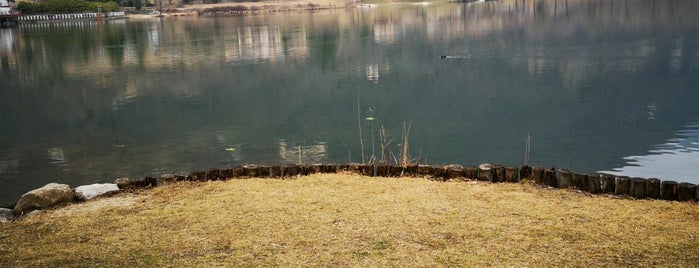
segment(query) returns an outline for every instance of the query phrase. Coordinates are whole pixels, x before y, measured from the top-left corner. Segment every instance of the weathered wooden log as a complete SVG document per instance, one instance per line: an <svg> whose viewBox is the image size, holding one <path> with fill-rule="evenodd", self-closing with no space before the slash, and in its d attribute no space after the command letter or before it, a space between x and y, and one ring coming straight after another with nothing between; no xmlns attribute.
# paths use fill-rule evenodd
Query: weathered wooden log
<svg viewBox="0 0 699 268"><path fill-rule="evenodd" d="M389 173L389 166L386 164L379 164L375 165L375 167L376 171L375 176L380 177L388 177Z"/></svg>
<svg viewBox="0 0 699 268"><path fill-rule="evenodd" d="M476 178L480 181L486 181L493 182L494 174L494 170L492 169L492 165L488 164L480 164L478 168L478 178Z"/></svg>
<svg viewBox="0 0 699 268"><path fill-rule="evenodd" d="M245 176L245 171L244 167L240 166L237 166L233 168L233 178L240 178Z"/></svg>
<svg viewBox="0 0 699 268"><path fill-rule="evenodd" d="M684 183L679 183L677 193L678 201L687 201L694 200L696 196L697 189L696 185L691 183L683 182Z"/></svg>
<svg viewBox="0 0 699 268"><path fill-rule="evenodd" d="M557 182L555 169L553 168L549 169L545 169L544 172L544 183L547 187L548 186L556 188L557 186Z"/></svg>
<svg viewBox="0 0 699 268"><path fill-rule="evenodd" d="M397 165L391 165L389 166L389 170L388 172L390 177L401 177L404 173L405 168L403 166Z"/></svg>
<svg viewBox="0 0 699 268"><path fill-rule="evenodd" d="M432 175L433 171L434 168L432 166L428 165L419 165L418 168L418 175L425 176Z"/></svg>
<svg viewBox="0 0 699 268"><path fill-rule="evenodd" d="M258 175L258 166L254 164L248 164L250 165L246 165L243 167L245 176L248 177L257 177Z"/></svg>
<svg viewBox="0 0 699 268"><path fill-rule="evenodd" d="M225 168L227 169L222 169L221 172L222 179L225 180L230 179L234 177L233 174L233 168Z"/></svg>
<svg viewBox="0 0 699 268"><path fill-rule="evenodd" d="M189 173L184 172L180 172L175 174L177 182L178 181L184 181L188 180L189 175L190 177Z"/></svg>
<svg viewBox="0 0 699 268"><path fill-rule="evenodd" d="M543 182L544 172L544 168L542 167L536 166L531 168L531 177L534 182L538 184L544 184Z"/></svg>
<svg viewBox="0 0 699 268"><path fill-rule="evenodd" d="M463 177L467 179L476 180L478 177L478 168L472 166L468 166L464 168L463 173Z"/></svg>
<svg viewBox="0 0 699 268"><path fill-rule="evenodd" d="M519 172L520 180L526 179L530 179L532 176L532 168L526 165L520 167Z"/></svg>
<svg viewBox="0 0 699 268"><path fill-rule="evenodd" d="M313 164L308 167L309 169L309 174L312 174L323 173L324 165L320 164Z"/></svg>
<svg viewBox="0 0 699 268"><path fill-rule="evenodd" d="M516 167L506 167L505 170L505 181L508 182L514 183L519 181L519 169Z"/></svg>
<svg viewBox="0 0 699 268"><path fill-rule="evenodd" d="M409 164L405 167L404 171L404 175L409 176L414 176L418 175L418 165L416 164Z"/></svg>
<svg viewBox="0 0 699 268"><path fill-rule="evenodd" d="M629 190L629 194L631 197L638 198L645 198L645 193L646 189L645 188L647 183L645 179L643 178L642 178L635 177L630 179Z"/></svg>
<svg viewBox="0 0 699 268"><path fill-rule="evenodd" d="M493 168L493 182L505 182L505 170L504 166L500 165L494 165Z"/></svg>
<svg viewBox="0 0 699 268"><path fill-rule="evenodd" d="M350 166L352 165L348 164L339 164L337 167L337 172L350 172Z"/></svg>
<svg viewBox="0 0 699 268"><path fill-rule="evenodd" d="M446 169L443 167L434 167L432 170L432 177L436 180L442 181L446 179Z"/></svg>
<svg viewBox="0 0 699 268"><path fill-rule="evenodd" d="M337 173L338 171L338 165L334 164L325 164L324 172L327 173Z"/></svg>
<svg viewBox="0 0 699 268"><path fill-rule="evenodd" d="M289 166L284 166L282 169L283 177L292 177L297 176L301 174L301 170L300 166L296 165L293 165Z"/></svg>
<svg viewBox="0 0 699 268"><path fill-rule="evenodd" d="M678 184L676 181L661 181L661 186L660 199L667 200L677 200Z"/></svg>
<svg viewBox="0 0 699 268"><path fill-rule="evenodd" d="M301 165L300 168L300 175L305 176L307 176L311 174L311 169L310 167L305 165Z"/></svg>
<svg viewBox="0 0 699 268"><path fill-rule="evenodd" d="M207 173L207 180L213 181L221 179L223 179L220 173L220 169L216 169L212 168L213 169L209 169Z"/></svg>
<svg viewBox="0 0 699 268"><path fill-rule="evenodd" d="M586 175L582 173L574 172L573 171L571 183L572 182L573 187L579 190L586 191L587 191Z"/></svg>
<svg viewBox="0 0 699 268"><path fill-rule="evenodd" d="M369 164L360 164L359 167L359 171L361 175L368 176L373 176L374 174L374 166Z"/></svg>
<svg viewBox="0 0 699 268"><path fill-rule="evenodd" d="M559 188L570 188L572 185L572 171L565 169L559 169L558 174L557 182Z"/></svg>
<svg viewBox="0 0 699 268"><path fill-rule="evenodd" d="M202 171L194 171L190 173L190 178L188 178L192 181L205 181L206 179L206 172Z"/></svg>
<svg viewBox="0 0 699 268"><path fill-rule="evenodd" d="M618 195L629 195L630 187L630 178L626 176L618 176L617 178L616 176L615 194Z"/></svg>
<svg viewBox="0 0 699 268"><path fill-rule="evenodd" d="M173 174L162 174L160 177L162 182L165 183L172 183L176 181L177 181L177 177Z"/></svg>
<svg viewBox="0 0 699 268"><path fill-rule="evenodd" d="M361 165L359 164L353 163L348 166L348 171L352 173L358 174L362 174L361 171Z"/></svg>
<svg viewBox="0 0 699 268"><path fill-rule="evenodd" d="M615 193L615 176L610 174L602 174L601 183L601 193Z"/></svg>
<svg viewBox="0 0 699 268"><path fill-rule="evenodd" d="M646 180L645 193L646 198L658 199L660 195L661 182L659 179L655 178L651 178Z"/></svg>
<svg viewBox="0 0 699 268"><path fill-rule="evenodd" d="M445 177L446 180L463 178L463 171L464 169L462 165L454 164L452 164L444 167L446 172Z"/></svg>
<svg viewBox="0 0 699 268"><path fill-rule="evenodd" d="M265 178L270 177L271 173L271 170L269 166L261 165L259 166L258 167L258 177L263 178Z"/></svg>
<svg viewBox="0 0 699 268"><path fill-rule="evenodd" d="M587 186L586 190L590 193L595 194L599 193L601 190L601 183L600 178L601 180L601 175L597 173L590 173L592 174L587 174L586 178Z"/></svg>
<svg viewBox="0 0 699 268"><path fill-rule="evenodd" d="M275 165L270 167L270 172L271 170L270 177L272 177L279 178L283 176L283 170L281 166Z"/></svg>

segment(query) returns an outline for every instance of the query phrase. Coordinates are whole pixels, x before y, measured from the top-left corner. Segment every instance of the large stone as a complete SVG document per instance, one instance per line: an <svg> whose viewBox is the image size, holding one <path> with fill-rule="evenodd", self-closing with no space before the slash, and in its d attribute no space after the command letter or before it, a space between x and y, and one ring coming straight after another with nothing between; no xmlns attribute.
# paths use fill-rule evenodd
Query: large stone
<svg viewBox="0 0 699 268"><path fill-rule="evenodd" d="M0 208L0 223L4 223L8 221L10 221L14 219L14 213L12 209L2 208Z"/></svg>
<svg viewBox="0 0 699 268"><path fill-rule="evenodd" d="M65 184L49 183L43 187L28 192L21 196L14 209L14 213L17 215L25 214L34 210L46 208L63 203L72 201L74 198L74 193L70 186Z"/></svg>
<svg viewBox="0 0 699 268"><path fill-rule="evenodd" d="M118 185L110 183L106 183L104 184L97 184L85 185L75 188L75 196L78 200L82 200L82 201L91 199L96 197L115 192L119 191Z"/></svg>

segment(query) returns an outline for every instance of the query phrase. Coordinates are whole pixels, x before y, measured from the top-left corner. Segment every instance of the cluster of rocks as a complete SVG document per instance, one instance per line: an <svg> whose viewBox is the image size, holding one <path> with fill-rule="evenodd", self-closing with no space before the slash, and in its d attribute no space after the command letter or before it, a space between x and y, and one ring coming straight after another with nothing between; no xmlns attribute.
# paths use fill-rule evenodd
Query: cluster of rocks
<svg viewBox="0 0 699 268"><path fill-rule="evenodd" d="M28 192L22 195L15 205L13 209L7 208L0 208L0 224L12 220L18 217L25 217L33 215L44 209L59 205L76 201L85 201L96 197L118 192L120 189L116 183L109 183L85 185L73 188L66 184L50 183L42 187Z"/></svg>

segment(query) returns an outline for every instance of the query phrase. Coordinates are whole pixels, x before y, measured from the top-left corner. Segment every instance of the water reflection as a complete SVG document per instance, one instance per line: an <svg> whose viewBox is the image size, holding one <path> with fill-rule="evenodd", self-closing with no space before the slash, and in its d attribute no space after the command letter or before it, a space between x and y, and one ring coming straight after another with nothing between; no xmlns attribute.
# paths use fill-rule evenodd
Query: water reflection
<svg viewBox="0 0 699 268"><path fill-rule="evenodd" d="M658 178L662 178L670 180L688 180L685 178L697 178L695 167L699 165L699 123L696 122L687 126L682 130L677 132L675 137L670 139L665 143L653 146L645 155L634 155L623 158L628 162L625 166L602 172L618 175L622 175L635 177Z"/></svg>
<svg viewBox="0 0 699 268"><path fill-rule="evenodd" d="M51 180L64 180L72 184L109 180L119 176L136 176L255 163L266 164L297 163L300 149L302 163L359 161L361 153L356 126L357 100L360 112L373 108L376 128L383 126L390 137L399 137L403 122L412 121L410 148L433 164L494 162L514 165L522 163L526 136L532 136L531 164L591 171L635 165L654 166L630 156L678 155L687 146L697 141L673 143L678 149L657 148L655 144L664 144L699 116L699 18L694 14L699 5L698 1L503 0L483 3L404 5L366 9L214 18L177 18L160 20L87 22L78 25L58 24L32 24L0 29L0 115L0 184L15 184L0 191L8 199ZM364 144L370 144L371 126L364 123Z"/></svg>

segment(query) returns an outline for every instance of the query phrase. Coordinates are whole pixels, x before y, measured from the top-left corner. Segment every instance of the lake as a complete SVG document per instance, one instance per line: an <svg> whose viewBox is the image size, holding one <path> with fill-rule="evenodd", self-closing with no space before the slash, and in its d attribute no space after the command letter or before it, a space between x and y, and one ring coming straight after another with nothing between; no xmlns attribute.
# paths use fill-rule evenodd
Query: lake
<svg viewBox="0 0 699 268"><path fill-rule="evenodd" d="M111 20L99 24L92 21L25 24L0 31L0 204L12 203L23 193L51 182L67 183L74 187L97 182L110 182L119 177L135 177L247 164L338 163L401 159L403 129L409 127L408 146L410 158L421 163L476 165L487 162L508 165L534 165L699 183L699 17L697 0L568 0L514 1L504 0L480 3L397 4L366 8L222 17L180 17L146 20Z"/></svg>

